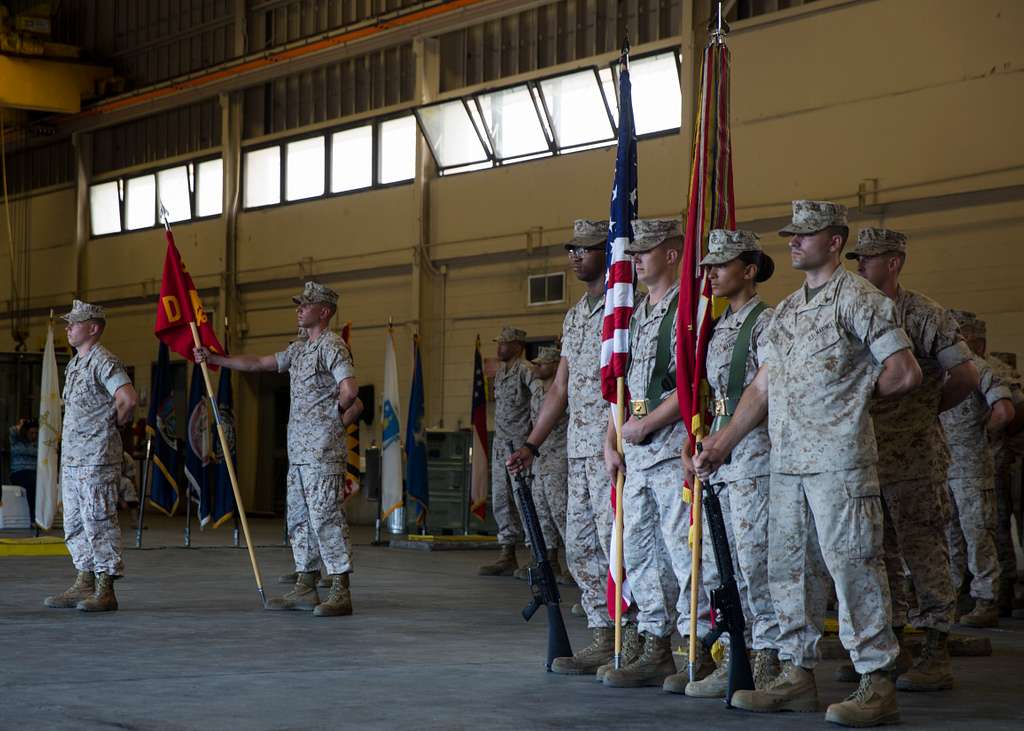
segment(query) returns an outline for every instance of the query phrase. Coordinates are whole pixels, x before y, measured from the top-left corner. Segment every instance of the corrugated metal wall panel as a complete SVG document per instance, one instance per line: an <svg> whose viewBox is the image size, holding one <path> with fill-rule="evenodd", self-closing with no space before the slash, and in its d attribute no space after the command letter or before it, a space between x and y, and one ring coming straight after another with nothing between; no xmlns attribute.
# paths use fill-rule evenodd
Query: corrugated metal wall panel
<svg viewBox="0 0 1024 731"><path fill-rule="evenodd" d="M681 3L673 0L561 0L553 3L443 35L440 39L441 67L441 91L448 91L574 61L618 49L628 27L633 43L647 43L678 35L681 31Z"/></svg>
<svg viewBox="0 0 1024 731"><path fill-rule="evenodd" d="M66 139L51 144L24 149L8 155L6 159L7 185L8 193L12 195L61 184L70 184L74 179L75 161L71 141Z"/></svg>
<svg viewBox="0 0 1024 731"><path fill-rule="evenodd" d="M107 128L98 129L93 135L93 171L96 175L200 151L219 146L221 142L220 108L217 98Z"/></svg>
<svg viewBox="0 0 1024 731"><path fill-rule="evenodd" d="M399 46L299 73L245 90L245 126L242 139L247 139L290 130L414 100L415 62L411 43Z"/></svg>

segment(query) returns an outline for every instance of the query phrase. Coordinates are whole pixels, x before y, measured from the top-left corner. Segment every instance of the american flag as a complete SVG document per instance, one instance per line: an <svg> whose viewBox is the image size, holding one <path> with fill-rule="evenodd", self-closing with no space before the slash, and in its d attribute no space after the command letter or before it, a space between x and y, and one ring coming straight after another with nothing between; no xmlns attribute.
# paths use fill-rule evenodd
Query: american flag
<svg viewBox="0 0 1024 731"><path fill-rule="evenodd" d="M619 114L616 165L611 198L609 230L606 247L606 293L602 335L601 360L601 388L605 400L615 404L617 400L617 379L625 377L629 351L629 323L633 312L635 283L635 272L632 260L625 250L633 238L632 222L637 216L637 184L638 178L636 137L631 100L631 87L628 68L628 54L624 51L620 67L619 84Z"/></svg>
<svg viewBox="0 0 1024 731"><path fill-rule="evenodd" d="M489 453L486 408L486 390L479 336L477 336L475 348L472 405L471 417L473 442L472 447L471 488L471 513L481 521L486 518L486 507L488 491L489 467Z"/></svg>
<svg viewBox="0 0 1024 731"><path fill-rule="evenodd" d="M635 271L632 259L625 250L633 238L632 222L637 216L637 190L638 176L636 135L631 100L631 83L629 78L627 45L623 50L619 75L619 111L616 165L611 198L609 231L606 247L606 291L601 354L601 385L603 397L612 404L617 403L617 380L626 376L629 351L629 325L634 305ZM619 570L616 546L619 540L617 526L613 518L607 591L607 604L610 616L615 617L616 580ZM623 614L628 608L632 595L622 566L623 582L621 593ZM613 480L610 492L613 515L616 509L616 487ZM613 419L616 410L613 405Z"/></svg>

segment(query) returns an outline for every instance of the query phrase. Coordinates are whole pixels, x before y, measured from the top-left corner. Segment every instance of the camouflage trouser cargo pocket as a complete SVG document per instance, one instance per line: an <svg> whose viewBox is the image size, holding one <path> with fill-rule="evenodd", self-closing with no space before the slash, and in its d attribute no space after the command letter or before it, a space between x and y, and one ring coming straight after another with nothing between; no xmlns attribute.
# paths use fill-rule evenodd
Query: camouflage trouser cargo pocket
<svg viewBox="0 0 1024 731"><path fill-rule="evenodd" d="M883 544L883 513L879 483L873 471L856 470L848 470L844 475L842 488L845 492L846 500L844 511L848 513L844 539L846 553L849 557L869 559L881 556Z"/></svg>

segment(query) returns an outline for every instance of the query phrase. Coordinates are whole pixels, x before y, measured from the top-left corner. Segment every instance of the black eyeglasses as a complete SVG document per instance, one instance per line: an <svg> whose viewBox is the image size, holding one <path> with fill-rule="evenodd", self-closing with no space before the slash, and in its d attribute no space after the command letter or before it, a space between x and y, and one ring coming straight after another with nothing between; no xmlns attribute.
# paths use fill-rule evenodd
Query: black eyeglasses
<svg viewBox="0 0 1024 731"><path fill-rule="evenodd" d="M588 251L599 251L604 249L605 245L595 245L587 247L579 246L571 247L567 249L568 254L571 258L582 259Z"/></svg>

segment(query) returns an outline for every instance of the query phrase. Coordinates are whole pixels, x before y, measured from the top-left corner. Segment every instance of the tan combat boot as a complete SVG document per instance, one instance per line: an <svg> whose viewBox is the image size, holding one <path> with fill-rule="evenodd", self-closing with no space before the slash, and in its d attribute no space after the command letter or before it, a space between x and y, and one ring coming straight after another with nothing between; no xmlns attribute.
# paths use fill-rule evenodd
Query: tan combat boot
<svg viewBox="0 0 1024 731"><path fill-rule="evenodd" d="M352 601L349 586L349 574L335 574L330 576L331 582L331 589L327 599L315 607L313 615L326 617L333 616L347 616L353 613Z"/></svg>
<svg viewBox="0 0 1024 731"><path fill-rule="evenodd" d="M863 675L858 689L842 702L829 705L826 712L825 721L841 725L855 727L869 727L900 722L900 715L896 700L896 690L888 670L878 670Z"/></svg>
<svg viewBox="0 0 1024 731"><path fill-rule="evenodd" d="M637 625L624 623L622 627L621 667L625 667L637 660L642 652L643 641L637 629ZM597 668L595 675L598 682L602 682L606 673L614 668L614 655L604 664ZM614 654L614 627L613 630L613 647L612 651Z"/></svg>
<svg viewBox="0 0 1024 731"><path fill-rule="evenodd" d="M999 609L996 601L987 599L977 599L974 607L972 611L960 617L959 624L969 627L984 628L997 627L999 622Z"/></svg>
<svg viewBox="0 0 1024 731"><path fill-rule="evenodd" d="M270 599L267 603L265 609L273 611L285 610L311 611L320 603L316 588L317 572L299 572L297 580L292 590L283 596Z"/></svg>
<svg viewBox="0 0 1024 731"><path fill-rule="evenodd" d="M682 671L671 675L665 680L662 686L663 691L671 693L689 695L688 686L692 684L689 677L688 637L683 637L685 647L688 653L681 655ZM701 683L708 679L714 673L715 665L711 655L702 642L697 642L697 660L695 668L694 683ZM722 696L694 696L697 697L724 697L724 690Z"/></svg>
<svg viewBox="0 0 1024 731"><path fill-rule="evenodd" d="M559 585L573 587L578 586L568 569L563 567L559 560L557 550L550 550L548 554L554 570L556 580Z"/></svg>
<svg viewBox="0 0 1024 731"><path fill-rule="evenodd" d="M755 651L752 672L755 685L755 689L761 690L765 688L780 674L781 670L777 649L766 648L761 650Z"/></svg>
<svg viewBox="0 0 1024 731"><path fill-rule="evenodd" d="M891 675L894 680L910 670L914 662L912 652L904 639L904 626L892 627L898 643L899 653L891 670ZM861 677L851 662L840 665L834 672L834 679L839 682L860 683Z"/></svg>
<svg viewBox="0 0 1024 731"><path fill-rule="evenodd" d="M584 675L595 674L598 668L612 659L614 652L614 628L594 628L593 633L593 640L591 644L580 650L570 657L555 658L551 667L551 671L558 674L575 675Z"/></svg>
<svg viewBox="0 0 1024 731"><path fill-rule="evenodd" d="M117 601L113 589L114 577L101 572L96 574L95 581L95 590L93 595L85 598L78 602L77 609L86 612L95 612L114 611L118 609Z"/></svg>
<svg viewBox="0 0 1024 731"><path fill-rule="evenodd" d="M571 616L579 618L586 618L586 613L581 604L577 602L572 605L570 612Z"/></svg>
<svg viewBox="0 0 1024 731"><path fill-rule="evenodd" d="M47 597L44 601L44 605L51 608L67 608L72 609L77 607L78 602L92 595L95 588L95 577L92 572L78 571L75 582L62 593Z"/></svg>
<svg viewBox="0 0 1024 731"><path fill-rule="evenodd" d="M911 669L896 679L896 689L908 691L935 691L953 688L953 677L951 661L947 645L948 633L928 628L924 647L920 657Z"/></svg>
<svg viewBox="0 0 1024 731"><path fill-rule="evenodd" d="M516 580L527 581L529 577L529 570L532 569L536 570L536 564L532 563L527 566L526 565L515 568L512 575Z"/></svg>
<svg viewBox="0 0 1024 731"><path fill-rule="evenodd" d="M502 545L498 560L494 563L481 566L478 571L478 575L485 576L505 576L512 575L518 566L514 545Z"/></svg>
<svg viewBox="0 0 1024 731"><path fill-rule="evenodd" d="M294 572L292 573L278 576L277 581L278 584L286 585L290 585L295 583L298 579L298 574Z"/></svg>
<svg viewBox="0 0 1024 731"><path fill-rule="evenodd" d="M666 678L676 672L676 667L672 656L671 637L659 637L649 633L643 633L643 648L639 657L632 663L618 670L612 669L607 671L602 682L608 687L629 688L652 686L661 686Z"/></svg>
<svg viewBox="0 0 1024 731"><path fill-rule="evenodd" d="M735 691L732 698L732 705L741 709L761 713L787 711L800 712L811 712L817 710L817 697L816 686L813 672L796 665L792 661L783 660L779 675L763 689Z"/></svg>

